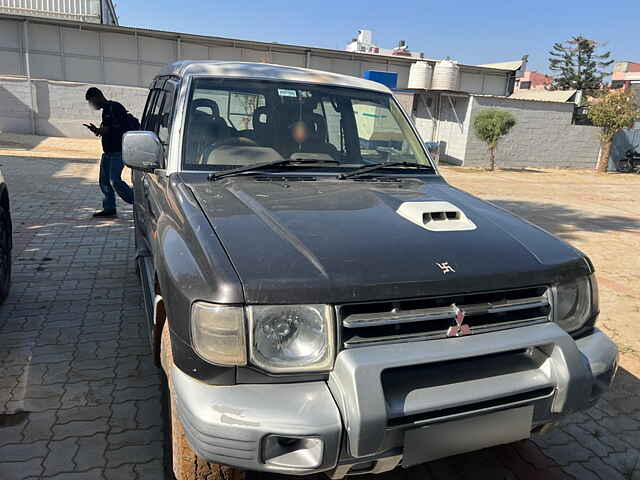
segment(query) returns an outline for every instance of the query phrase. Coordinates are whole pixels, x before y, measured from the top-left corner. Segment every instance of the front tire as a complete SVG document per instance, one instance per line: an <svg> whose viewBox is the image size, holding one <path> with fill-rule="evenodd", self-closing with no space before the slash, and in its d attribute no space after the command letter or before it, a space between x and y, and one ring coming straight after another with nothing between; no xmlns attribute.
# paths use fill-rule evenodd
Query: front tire
<svg viewBox="0 0 640 480"><path fill-rule="evenodd" d="M245 473L235 468L208 462L197 456L187 441L182 423L177 416L176 399L171 372L173 362L168 325L166 321L162 331L161 344L161 362L167 378L170 424L170 434L172 450L172 467L176 480L245 480Z"/></svg>

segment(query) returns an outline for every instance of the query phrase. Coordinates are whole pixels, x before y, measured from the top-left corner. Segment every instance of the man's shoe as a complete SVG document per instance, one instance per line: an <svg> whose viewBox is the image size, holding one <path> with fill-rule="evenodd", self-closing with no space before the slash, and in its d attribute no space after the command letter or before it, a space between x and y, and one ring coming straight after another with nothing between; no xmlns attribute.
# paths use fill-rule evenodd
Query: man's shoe
<svg viewBox="0 0 640 480"><path fill-rule="evenodd" d="M104 210L96 212L92 216L95 218L110 218L118 216L116 210Z"/></svg>

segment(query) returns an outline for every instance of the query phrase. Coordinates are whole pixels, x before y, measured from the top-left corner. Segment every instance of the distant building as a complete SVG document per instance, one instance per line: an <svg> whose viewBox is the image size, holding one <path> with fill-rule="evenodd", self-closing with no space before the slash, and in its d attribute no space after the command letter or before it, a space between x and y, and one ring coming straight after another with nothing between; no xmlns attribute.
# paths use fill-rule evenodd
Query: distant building
<svg viewBox="0 0 640 480"><path fill-rule="evenodd" d="M114 5L112 0L68 0L60 1L38 0L0 0L0 14L6 14L20 16L47 18L51 18L109 25L118 25L118 21Z"/></svg>
<svg viewBox="0 0 640 480"><path fill-rule="evenodd" d="M369 30L358 30L358 36L351 41L345 48L346 51L379 55L392 56L396 56L419 59L424 58L424 54L421 52L410 52L407 45L404 40L400 40L397 47L390 49L381 48L373 43L373 33Z"/></svg>
<svg viewBox="0 0 640 480"><path fill-rule="evenodd" d="M536 71L527 71L523 73L521 78L517 79L514 90L516 91L525 90L540 90L545 89L550 86L553 80L552 77Z"/></svg>
<svg viewBox="0 0 640 480"><path fill-rule="evenodd" d="M612 80L610 85L612 89L621 89L627 91L629 90L634 91L640 102L640 63L624 61L614 63L613 67Z"/></svg>
<svg viewBox="0 0 640 480"><path fill-rule="evenodd" d="M575 105L580 105L582 98L582 92L574 89L568 90L555 90L555 91L540 89L534 89L528 90L526 89L517 91L510 95L508 98L524 100L530 100L552 102L569 102L577 104Z"/></svg>

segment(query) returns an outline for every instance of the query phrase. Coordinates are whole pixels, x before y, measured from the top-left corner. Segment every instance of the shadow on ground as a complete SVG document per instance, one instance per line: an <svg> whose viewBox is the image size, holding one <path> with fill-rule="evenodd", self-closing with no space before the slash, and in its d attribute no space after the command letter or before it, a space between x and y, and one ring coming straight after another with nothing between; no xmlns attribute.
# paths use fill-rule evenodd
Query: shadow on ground
<svg viewBox="0 0 640 480"><path fill-rule="evenodd" d="M489 200L494 204L511 212L529 221L566 240L576 239L576 232L585 232L602 233L636 231L640 232L640 220L628 216L606 215L602 216L594 215L589 215L574 209L556 204L542 203L527 201L499 200Z"/></svg>
<svg viewBox="0 0 640 480"><path fill-rule="evenodd" d="M168 422L162 418L161 377L151 360L139 286L133 266L134 253L130 208L116 221L96 222L89 217L101 198L95 180L97 172L81 160L41 159L3 156L0 160L9 183L16 238L14 287L6 304L0 308L0 423L0 479L7 480L48 477L93 479L154 480L171 477L165 466L169 459ZM638 468L640 437L640 380L629 371L621 369L610 393L594 408L571 416L547 436L448 458L413 468L365 478L369 480L464 480L564 479L636 480L640 475ZM585 216L570 209L529 202L497 202L560 235L576 230L603 232L639 228L630 218Z"/></svg>

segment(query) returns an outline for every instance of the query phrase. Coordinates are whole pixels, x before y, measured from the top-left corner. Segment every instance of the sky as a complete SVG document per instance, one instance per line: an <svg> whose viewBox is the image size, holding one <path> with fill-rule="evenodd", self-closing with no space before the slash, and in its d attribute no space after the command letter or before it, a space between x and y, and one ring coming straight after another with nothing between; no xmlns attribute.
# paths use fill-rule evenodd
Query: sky
<svg viewBox="0 0 640 480"><path fill-rule="evenodd" d="M383 48L392 48L400 40L407 40L410 50L424 52L425 57L435 59L450 57L464 64L478 64L519 59L528 53L530 70L547 71L548 52L553 44L580 35L602 42L616 61L640 61L640 0L620 0L613 2L586 0L579 2L484 0L447 1L415 0L388 1L336 0L309 0L302 2L275 0L234 1L228 0L154 0L152 9L148 0L114 0L121 25L188 33L235 38L249 40L341 49L356 35L358 29L373 30L374 43Z"/></svg>

